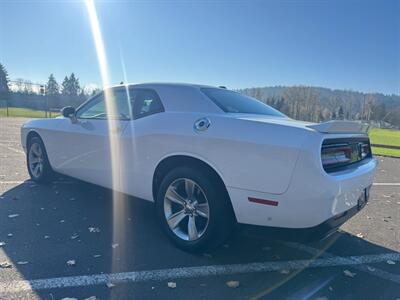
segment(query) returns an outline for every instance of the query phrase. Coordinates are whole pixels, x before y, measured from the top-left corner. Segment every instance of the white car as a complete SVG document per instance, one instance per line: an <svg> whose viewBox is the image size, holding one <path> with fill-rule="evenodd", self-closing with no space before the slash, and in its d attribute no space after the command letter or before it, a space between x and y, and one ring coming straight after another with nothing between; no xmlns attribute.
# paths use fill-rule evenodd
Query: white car
<svg viewBox="0 0 400 300"><path fill-rule="evenodd" d="M40 182L51 180L53 171L144 199L155 202L157 216L170 239L181 248L191 251L200 251L223 242L228 236L234 226L238 224L247 229L266 229L264 234L278 234L278 238L286 237L286 233L313 239L321 238L329 234L363 207L368 197L377 163L372 155L366 126L360 123L344 121L333 121L317 124L296 121L257 100L227 89L200 85L155 83L113 87L93 97L76 109L68 106L61 111L63 116L53 119L33 120L23 125L21 137L23 147L27 154L27 167L33 180Z"/></svg>

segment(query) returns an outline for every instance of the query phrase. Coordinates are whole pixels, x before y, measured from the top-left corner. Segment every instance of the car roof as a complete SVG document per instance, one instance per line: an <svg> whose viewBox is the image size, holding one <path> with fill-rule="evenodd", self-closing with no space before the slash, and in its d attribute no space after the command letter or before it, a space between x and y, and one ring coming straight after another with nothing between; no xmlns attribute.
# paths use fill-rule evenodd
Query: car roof
<svg viewBox="0 0 400 300"><path fill-rule="evenodd" d="M217 88L219 87L198 84L182 83L160 83L154 82L156 83L124 84L111 87L112 89L129 88L146 88L155 90L159 96L163 104L165 111L184 112L218 113L223 113L223 111L203 93L201 92L200 88Z"/></svg>
<svg viewBox="0 0 400 300"><path fill-rule="evenodd" d="M200 84L187 83L183 83L177 82L178 83L172 82L149 82L145 83L135 83L121 84L112 86L112 88L123 87L127 87L125 86L132 87L146 87L150 88L155 86L178 87L176 88L182 87L186 87L207 88L220 88L216 86L215 86Z"/></svg>

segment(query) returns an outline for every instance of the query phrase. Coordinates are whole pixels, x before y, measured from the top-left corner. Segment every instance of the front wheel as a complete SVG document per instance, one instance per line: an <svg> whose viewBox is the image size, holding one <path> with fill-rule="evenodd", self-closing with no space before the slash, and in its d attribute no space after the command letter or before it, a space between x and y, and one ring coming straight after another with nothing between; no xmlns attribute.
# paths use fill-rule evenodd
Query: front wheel
<svg viewBox="0 0 400 300"><path fill-rule="evenodd" d="M27 165L29 174L31 179L39 183L43 183L48 182L51 178L53 173L50 164L48 160L46 151L43 143L40 138L35 136L29 140L28 146L27 157Z"/></svg>
<svg viewBox="0 0 400 300"><path fill-rule="evenodd" d="M231 231L234 219L233 214L226 191L212 180L212 176L205 171L184 167L179 167L169 172L162 181L158 193L156 201L156 208L158 217L163 228L170 240L180 248L187 251L196 252L203 251L222 243L229 235Z"/></svg>

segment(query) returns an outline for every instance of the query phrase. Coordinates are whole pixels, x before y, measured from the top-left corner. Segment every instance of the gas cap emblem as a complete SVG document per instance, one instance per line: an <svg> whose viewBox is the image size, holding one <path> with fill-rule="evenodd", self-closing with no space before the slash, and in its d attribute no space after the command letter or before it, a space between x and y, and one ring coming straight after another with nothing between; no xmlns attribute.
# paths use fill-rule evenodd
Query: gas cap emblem
<svg viewBox="0 0 400 300"><path fill-rule="evenodd" d="M208 129L211 124L211 121L206 117L205 117L198 119L194 124L194 130L197 131L204 131Z"/></svg>

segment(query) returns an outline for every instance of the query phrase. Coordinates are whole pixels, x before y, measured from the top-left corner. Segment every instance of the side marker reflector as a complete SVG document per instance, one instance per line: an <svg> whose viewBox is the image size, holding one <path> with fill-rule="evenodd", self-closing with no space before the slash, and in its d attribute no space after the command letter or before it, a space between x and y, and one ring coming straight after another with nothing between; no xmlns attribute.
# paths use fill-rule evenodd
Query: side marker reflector
<svg viewBox="0 0 400 300"><path fill-rule="evenodd" d="M252 202L260 204L275 206L278 206L278 202L276 201L271 200L261 199L250 197L248 197L248 199L251 203Z"/></svg>

